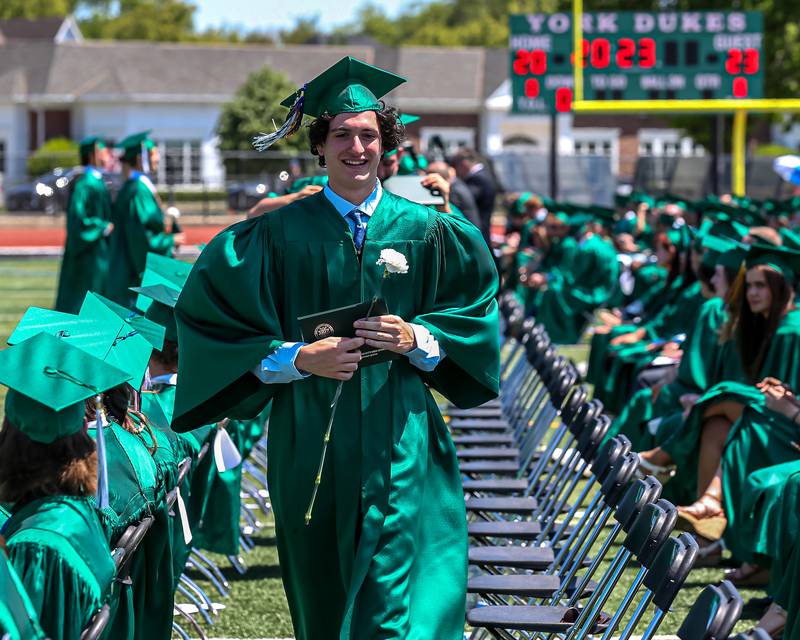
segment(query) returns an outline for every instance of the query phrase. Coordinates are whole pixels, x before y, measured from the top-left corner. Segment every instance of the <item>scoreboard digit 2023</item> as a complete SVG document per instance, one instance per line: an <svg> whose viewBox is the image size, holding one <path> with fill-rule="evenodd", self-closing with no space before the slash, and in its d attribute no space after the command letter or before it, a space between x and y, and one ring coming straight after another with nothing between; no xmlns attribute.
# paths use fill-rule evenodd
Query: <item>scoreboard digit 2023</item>
<svg viewBox="0 0 800 640"><path fill-rule="evenodd" d="M513 100L511 113L538 114L571 111L574 92L573 63L582 67L584 100L666 100L763 98L763 15L759 12L739 11L655 12L587 12L583 17L583 39L577 62L573 60L572 15L567 13L510 15L510 73Z"/></svg>

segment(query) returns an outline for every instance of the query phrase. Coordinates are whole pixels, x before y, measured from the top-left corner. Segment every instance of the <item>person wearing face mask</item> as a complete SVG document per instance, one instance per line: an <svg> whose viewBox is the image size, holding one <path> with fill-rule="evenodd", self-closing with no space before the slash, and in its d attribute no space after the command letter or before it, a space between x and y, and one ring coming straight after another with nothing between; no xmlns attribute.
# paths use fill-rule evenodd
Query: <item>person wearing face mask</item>
<svg viewBox="0 0 800 640"><path fill-rule="evenodd" d="M329 183L322 191L269 214L230 226L208 244L192 270L175 307L178 342L178 378L172 427L181 432L224 418L252 418L271 400L268 470L282 576L297 639L428 637L461 640L468 564L465 508L455 448L429 388L435 389L458 406L477 406L498 393L499 354L496 268L479 230L462 217L417 204L383 190L377 176L380 159L404 138L397 112L379 100L405 79L347 56L284 101L290 112L280 131L256 139L260 149L298 130L304 114L315 118L308 127L311 151L328 170ZM389 312L356 321L349 337L333 335L306 344L298 317L369 301L380 294ZM362 368L360 346L392 351L396 359ZM336 389L340 391L328 441L325 436ZM392 270L378 261L391 248ZM320 473L320 457L324 449L327 455Z"/></svg>

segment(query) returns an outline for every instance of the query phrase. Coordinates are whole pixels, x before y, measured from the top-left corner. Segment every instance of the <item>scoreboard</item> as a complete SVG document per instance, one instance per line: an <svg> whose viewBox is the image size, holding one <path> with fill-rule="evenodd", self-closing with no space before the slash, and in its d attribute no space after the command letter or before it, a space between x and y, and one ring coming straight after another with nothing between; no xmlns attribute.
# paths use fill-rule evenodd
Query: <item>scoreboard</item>
<svg viewBox="0 0 800 640"><path fill-rule="evenodd" d="M682 12L621 12L584 13L582 49L574 61L572 15L568 13L510 15L510 75L512 87L512 114L537 114L571 111L574 92L573 64L581 64L583 76L583 99L588 100L665 100L763 98L763 17L760 12L728 11Z"/></svg>

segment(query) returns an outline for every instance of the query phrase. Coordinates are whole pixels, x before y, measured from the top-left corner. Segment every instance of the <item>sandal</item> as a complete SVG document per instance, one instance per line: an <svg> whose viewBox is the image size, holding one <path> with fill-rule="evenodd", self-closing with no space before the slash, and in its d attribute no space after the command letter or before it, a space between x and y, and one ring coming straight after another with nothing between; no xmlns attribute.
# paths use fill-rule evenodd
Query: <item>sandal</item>
<svg viewBox="0 0 800 640"><path fill-rule="evenodd" d="M643 478L646 475L651 475L655 477L663 484L675 474L676 469L675 465L662 466L654 464L643 458L641 454L637 454L639 459L639 472Z"/></svg>
<svg viewBox="0 0 800 640"><path fill-rule="evenodd" d="M692 505L686 506L679 506L676 527L681 530L692 531L711 541L716 541L721 539L727 525L727 519L724 513L721 499L711 494L706 493Z"/></svg>
<svg viewBox="0 0 800 640"><path fill-rule="evenodd" d="M769 585L770 575L770 570L755 564L744 563L739 567L725 572L725 579L729 580L735 587L761 587Z"/></svg>
<svg viewBox="0 0 800 640"><path fill-rule="evenodd" d="M773 602L759 621L756 627L761 629L768 633L773 638L778 638L783 632L786 624L787 616L787 612L781 607Z"/></svg>

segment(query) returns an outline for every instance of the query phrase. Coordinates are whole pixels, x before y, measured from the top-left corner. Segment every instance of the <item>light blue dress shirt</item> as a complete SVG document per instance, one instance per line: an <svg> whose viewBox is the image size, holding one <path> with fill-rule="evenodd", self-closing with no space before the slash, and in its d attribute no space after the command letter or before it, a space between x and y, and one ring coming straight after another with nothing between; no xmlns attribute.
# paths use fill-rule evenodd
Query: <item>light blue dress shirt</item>
<svg viewBox="0 0 800 640"><path fill-rule="evenodd" d="M263 383L287 383L311 375L299 372L294 363L300 348L306 344L302 342L285 342L266 358L252 371ZM421 325L409 323L414 334L417 347L405 355L413 365L423 371L432 371L446 355L444 351L429 330ZM354 208L361 212L362 224L366 228L369 219L376 209L382 196L382 186L378 180L374 189L366 199L359 205L352 204L337 194L327 185L323 188L323 193L340 215L344 216L353 234L355 230L355 221L346 217Z"/></svg>

